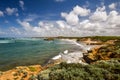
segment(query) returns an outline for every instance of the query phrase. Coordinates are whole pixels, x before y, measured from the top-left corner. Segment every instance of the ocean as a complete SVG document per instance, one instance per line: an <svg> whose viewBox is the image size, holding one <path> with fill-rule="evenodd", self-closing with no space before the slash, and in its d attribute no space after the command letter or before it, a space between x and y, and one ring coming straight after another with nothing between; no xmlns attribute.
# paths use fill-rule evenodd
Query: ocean
<svg viewBox="0 0 120 80"><path fill-rule="evenodd" d="M76 50L80 50L80 48L76 45L75 44L70 42L71 41L61 40L57 39L52 41L46 41L42 38L0 38L0 71L5 71L16 67L17 66L35 65L37 64L44 65L48 60L57 55L61 52L65 51L66 50L72 51Z"/></svg>

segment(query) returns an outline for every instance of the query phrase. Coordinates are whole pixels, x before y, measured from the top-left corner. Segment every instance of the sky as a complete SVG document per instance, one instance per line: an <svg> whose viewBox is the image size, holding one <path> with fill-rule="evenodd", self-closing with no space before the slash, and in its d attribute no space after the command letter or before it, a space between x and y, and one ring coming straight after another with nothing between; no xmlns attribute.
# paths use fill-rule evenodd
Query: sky
<svg viewBox="0 0 120 80"><path fill-rule="evenodd" d="M120 0L0 0L0 37L44 37L63 36L69 36L73 37L78 36L76 37L87 36L120 36Z"/></svg>

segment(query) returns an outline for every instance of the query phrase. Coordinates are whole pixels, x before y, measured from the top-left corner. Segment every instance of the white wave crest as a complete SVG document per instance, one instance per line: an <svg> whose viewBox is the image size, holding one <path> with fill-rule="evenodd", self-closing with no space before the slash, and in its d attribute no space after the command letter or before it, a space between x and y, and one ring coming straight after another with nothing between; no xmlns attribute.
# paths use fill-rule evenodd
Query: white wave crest
<svg viewBox="0 0 120 80"><path fill-rule="evenodd" d="M16 41L12 40L0 40L0 44L1 44L4 43L2 44L7 43L14 43Z"/></svg>

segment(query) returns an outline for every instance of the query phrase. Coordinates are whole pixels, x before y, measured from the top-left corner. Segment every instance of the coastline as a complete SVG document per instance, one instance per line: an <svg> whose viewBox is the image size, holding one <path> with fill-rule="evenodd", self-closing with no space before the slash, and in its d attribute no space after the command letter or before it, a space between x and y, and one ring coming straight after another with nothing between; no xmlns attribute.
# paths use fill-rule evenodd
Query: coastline
<svg viewBox="0 0 120 80"><path fill-rule="evenodd" d="M17 78L16 75L16 74L20 74L18 72L22 70L23 72L22 74L21 72L21 77L25 75L23 74L25 74L29 75L24 79L27 80L28 80L28 77L32 76L30 75L35 75L41 71L42 70L46 69L46 68L55 65L52 63L51 65L51 61L49 65L49 60L50 62L52 58L53 59L55 60L54 63L59 57L60 59L60 55L59 54L49 59L43 66L36 64L36 65L21 66L18 66L12 69L5 71L0 71L0 80L6 80L8 78L12 78L10 79ZM59 39L61 40L69 42L69 44L71 44L79 46L79 43L77 43L77 39ZM32 66L32 68L33 70L37 68L39 70L33 71L31 71L29 67L31 67ZM58 63L62 62L60 60L59 59ZM72 54L77 52L72 52L74 53L69 53ZM18 80L20 77L19 75L19 77ZM64 56L63 54L62 56Z"/></svg>
<svg viewBox="0 0 120 80"><path fill-rule="evenodd" d="M53 64L53 61L55 64L59 64L61 61L66 61L64 60L65 58L61 58L61 57L64 57L64 56L67 57L67 56L71 56L72 57L72 56L77 56L77 55L80 55L81 56L81 59L83 57L83 52L82 51L74 51L74 52L70 52L66 50L66 51L63 51L64 53L63 55L61 55L62 53L61 52L57 55L53 57L48 60L47 63L46 62L44 66L42 66L42 68L46 67L47 65L49 65L49 63L51 64L52 63ZM59 39L65 41L69 42L69 43L74 45L75 44L77 46L83 48L83 45L79 44L77 41L77 39ZM23 68L28 66L18 66L15 68L6 71L3 71L3 73L9 73L10 72L11 73L12 70L14 72L15 69L17 69L17 67L23 67ZM79 63L83 62L81 60L80 61L77 61ZM31 66L35 66L38 65L37 63L36 65L31 65ZM68 63L72 63L70 61L67 61ZM74 57L75 60L74 61L76 63L75 61L77 60L75 59L76 57ZM40 64L39 66L41 66ZM51 62L52 59L52 62ZM79 53L81 53L79 54ZM84 44L85 45L85 44ZM85 50L84 50L85 51ZM69 59L69 58L68 58ZM62 59L62 60L61 60ZM29 67L29 66L28 67Z"/></svg>
<svg viewBox="0 0 120 80"><path fill-rule="evenodd" d="M57 55L58 53L67 49L72 49L75 47L71 45L73 44L70 44L63 41L61 41L57 39L53 41L46 41L40 38L39 40L39 38L35 39L29 38L16 38L12 39L14 41L16 42L13 43L0 43L0 51L1 49L0 53L1 57L0 58L0 70L3 71L9 70L14 68L18 66L26 66L39 64L43 66L46 64L49 59ZM6 39L10 41L11 41L11 39L12 38L5 38L5 42L6 40Z"/></svg>
<svg viewBox="0 0 120 80"><path fill-rule="evenodd" d="M77 51L79 50L75 51L69 52L70 54L74 53L73 54L77 52L80 52L82 54L88 50L92 49L93 48L97 46L93 45L93 46L86 45L84 42L82 46L80 43L76 40L78 39L58 39L61 40L66 41L71 43L69 44L74 44L79 47L80 47L84 48L82 47L86 48L86 49L82 51ZM52 59L55 60L61 58L61 57L60 53L62 52L58 53L59 54L55 56L50 58L46 61L46 63L43 64L43 66L47 64L47 62L48 62ZM35 65L39 65L37 64L32 64ZM67 50L63 51L63 54L65 51ZM27 66L31 66L33 65L29 65ZM24 66L26 66L25 64ZM18 65L17 67L19 67ZM9 71L8 69L7 71ZM84 46L83 47L83 45L84 45ZM68 52L67 51L67 53L68 53ZM11 69L10 68L10 70L11 70Z"/></svg>
<svg viewBox="0 0 120 80"><path fill-rule="evenodd" d="M15 78L17 77L13 74L15 73L18 73L18 70L21 68L27 72L29 74L27 74L29 77L33 75L35 75L42 71L43 70L44 70L57 64L60 64L61 62L72 63L79 63L85 65L89 64L88 63L84 61L83 56L83 54L89 51L90 50L94 50L92 49L98 48L102 46L105 46L103 45L90 45L92 44L86 45L88 44L83 42L77 41L77 39L60 39L63 40L70 42L72 44L74 44L79 47L83 48L85 48L81 50L83 51L78 51L70 52L67 50L64 51L59 53L59 54L49 59L48 61L44 66L38 65L31 65L32 67L31 69L30 66L19 66L15 68L4 72L0 72L0 80L4 80L7 79L4 77L8 77L8 75L9 75L13 76L11 78L15 77ZM34 73L34 71L37 67L38 68L37 72L35 71ZM26 73L22 73L22 76L21 77L25 75L26 75ZM28 80L28 77L27 77L23 80ZM1 78L5 78L5 79L3 79ZM39 66L39 69L38 67ZM29 71L26 71L27 70Z"/></svg>
<svg viewBox="0 0 120 80"><path fill-rule="evenodd" d="M84 53L86 53L88 51L93 49L97 47L100 47L100 45L87 45L87 43L83 42L77 41L77 39L60 39L63 40L73 43L71 44L74 44L79 47L83 49L80 51L81 50L78 51L70 52L67 50L64 51L59 53L59 54L50 59L49 64L51 63L54 64L58 64L62 62L71 63L75 63L86 64L88 64L84 62L83 57Z"/></svg>

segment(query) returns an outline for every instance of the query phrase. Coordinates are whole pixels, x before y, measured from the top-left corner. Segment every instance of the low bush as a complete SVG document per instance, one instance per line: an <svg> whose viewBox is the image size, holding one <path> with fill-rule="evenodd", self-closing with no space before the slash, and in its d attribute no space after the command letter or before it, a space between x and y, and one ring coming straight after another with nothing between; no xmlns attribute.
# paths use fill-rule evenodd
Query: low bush
<svg viewBox="0 0 120 80"><path fill-rule="evenodd" d="M63 63L60 64L52 67L44 71L37 76L39 76L38 80L120 80L120 64L119 60L116 60L112 59L114 60L103 61L99 61L93 64L87 65L78 64L72 63L71 64ZM42 75L44 74L47 74L47 79L46 76Z"/></svg>

